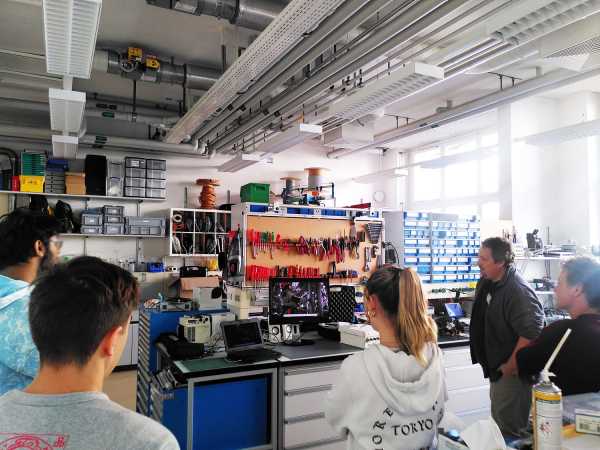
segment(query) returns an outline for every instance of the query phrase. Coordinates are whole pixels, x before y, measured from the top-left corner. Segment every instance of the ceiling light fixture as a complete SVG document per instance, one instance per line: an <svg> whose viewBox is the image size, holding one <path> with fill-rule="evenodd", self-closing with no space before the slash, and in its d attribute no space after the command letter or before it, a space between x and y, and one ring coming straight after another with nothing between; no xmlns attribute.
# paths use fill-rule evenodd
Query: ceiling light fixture
<svg viewBox="0 0 600 450"><path fill-rule="evenodd" d="M262 162L271 163L273 162L272 158L264 155L252 154L238 154L233 158L227 161L217 168L219 172L228 172L230 173L237 172L257 163Z"/></svg>
<svg viewBox="0 0 600 450"><path fill-rule="evenodd" d="M94 52L96 44L102 1L98 0L43 0L45 50L47 69L48 73L72 77L90 79Z"/></svg>
<svg viewBox="0 0 600 450"><path fill-rule="evenodd" d="M393 72L388 76L362 87L356 88L341 100L323 108L312 122L320 122L333 117L349 120L357 119L390 104L414 94L426 88L432 84L444 78L444 68L419 62L412 62Z"/></svg>
<svg viewBox="0 0 600 450"><path fill-rule="evenodd" d="M86 99L86 93L73 91L49 88L49 103L50 109L51 129L55 131L70 132L75 133L79 132L84 115Z"/></svg>
<svg viewBox="0 0 600 450"><path fill-rule="evenodd" d="M436 169L443 168L449 165L472 161L484 158L495 154L497 150L497 146L491 146L489 147L481 148L477 150L459 153L421 162L414 165L417 165L425 169Z"/></svg>
<svg viewBox="0 0 600 450"><path fill-rule="evenodd" d="M520 141L533 146L537 146L558 145L562 143L574 140L586 138L600 135L600 119L597 119L563 127L517 139L516 141Z"/></svg>
<svg viewBox="0 0 600 450"><path fill-rule="evenodd" d="M256 151L261 153L274 154L280 153L311 138L321 136L323 130L321 126L309 124L297 124L286 130L277 134L273 137L256 147Z"/></svg>
<svg viewBox="0 0 600 450"><path fill-rule="evenodd" d="M404 168L394 168L392 169L384 170L360 176L352 179L352 181L363 184L369 184L377 182L383 179L406 177L408 174L408 170Z"/></svg>

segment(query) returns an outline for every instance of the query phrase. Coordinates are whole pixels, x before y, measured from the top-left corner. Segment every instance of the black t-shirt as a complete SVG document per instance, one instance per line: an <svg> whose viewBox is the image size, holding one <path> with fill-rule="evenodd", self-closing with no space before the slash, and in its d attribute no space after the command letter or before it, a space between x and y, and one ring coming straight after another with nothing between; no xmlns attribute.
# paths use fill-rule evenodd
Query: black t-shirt
<svg viewBox="0 0 600 450"><path fill-rule="evenodd" d="M539 337L527 347L520 350L517 354L517 362L520 375L536 375L541 371L560 340L569 327L572 331L550 369L556 376L551 379L562 391L564 395L570 395L600 391L600 351L597 347L600 343L600 314L586 314L575 319L561 320L553 323L544 329Z"/></svg>

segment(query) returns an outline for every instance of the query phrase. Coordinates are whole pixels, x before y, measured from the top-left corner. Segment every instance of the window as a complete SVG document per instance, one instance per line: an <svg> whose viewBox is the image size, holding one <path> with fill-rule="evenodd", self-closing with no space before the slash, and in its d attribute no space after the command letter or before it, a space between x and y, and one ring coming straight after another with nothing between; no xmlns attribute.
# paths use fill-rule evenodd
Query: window
<svg viewBox="0 0 600 450"><path fill-rule="evenodd" d="M437 147L418 152L408 153L408 163L415 164L440 159L439 164L431 164L430 167L414 166L409 171L407 208L414 210L441 210L445 212L460 214L478 214L487 220L497 220L499 216L498 192L499 188L499 160L497 152L498 134L492 129L481 132L443 143Z"/></svg>
<svg viewBox="0 0 600 450"><path fill-rule="evenodd" d="M431 169L416 167L415 170L416 174L415 178L415 182L413 186L414 197L416 201L424 201L437 199L441 196L442 180L441 175L442 169ZM413 162L422 162L431 160L441 157L441 152L438 148L418 153L413 156Z"/></svg>
<svg viewBox="0 0 600 450"><path fill-rule="evenodd" d="M481 209L481 219L487 221L495 221L499 220L500 214L500 206L499 202L495 201L496 202L487 202L482 204Z"/></svg>

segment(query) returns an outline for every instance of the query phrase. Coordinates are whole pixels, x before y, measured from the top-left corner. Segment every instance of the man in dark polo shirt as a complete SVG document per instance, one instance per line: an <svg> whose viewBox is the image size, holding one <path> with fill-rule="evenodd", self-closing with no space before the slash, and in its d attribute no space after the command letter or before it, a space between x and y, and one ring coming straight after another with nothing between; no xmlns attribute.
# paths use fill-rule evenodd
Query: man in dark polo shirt
<svg viewBox="0 0 600 450"><path fill-rule="evenodd" d="M537 375L543 368L562 336L569 327L572 331L549 371L556 375L552 380L562 391L564 395L569 395L600 391L600 352L598 348L600 341L600 264L588 257L577 257L568 261L563 265L555 291L558 309L566 310L570 314L571 319L557 321L545 328L539 337L528 346L520 350L517 355L518 370L520 375Z"/></svg>
<svg viewBox="0 0 600 450"><path fill-rule="evenodd" d="M533 290L517 271L513 264L514 258L510 242L497 236L483 241L479 254L479 266L481 270L481 277L476 289L470 327L472 361L482 366L485 377L490 379L491 415L506 438L526 437L531 404L531 382L517 375L516 352L538 337L544 325L544 315L542 305Z"/></svg>

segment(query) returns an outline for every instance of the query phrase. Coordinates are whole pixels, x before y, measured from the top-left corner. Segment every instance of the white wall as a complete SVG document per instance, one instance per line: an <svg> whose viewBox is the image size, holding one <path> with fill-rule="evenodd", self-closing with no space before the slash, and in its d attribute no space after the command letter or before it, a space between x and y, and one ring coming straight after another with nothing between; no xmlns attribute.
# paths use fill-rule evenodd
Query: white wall
<svg viewBox="0 0 600 450"><path fill-rule="evenodd" d="M599 217L597 201L600 190L598 178L598 137L568 141L562 144L537 147L513 141L513 222L521 234L539 228L546 243L548 226L551 240L555 245L572 241L582 246L588 246L599 241L598 224ZM513 137L517 138L594 119L600 117L600 95L583 92L560 99L540 98L530 98L512 105L512 121Z"/></svg>

